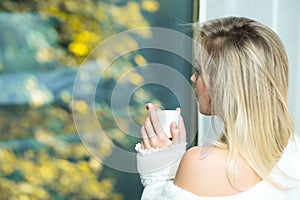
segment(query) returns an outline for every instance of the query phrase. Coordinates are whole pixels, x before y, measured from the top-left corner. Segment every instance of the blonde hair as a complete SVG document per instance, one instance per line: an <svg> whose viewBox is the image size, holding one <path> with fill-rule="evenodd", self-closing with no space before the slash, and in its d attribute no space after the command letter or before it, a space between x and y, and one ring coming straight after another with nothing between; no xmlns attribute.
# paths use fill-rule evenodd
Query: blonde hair
<svg viewBox="0 0 300 200"><path fill-rule="evenodd" d="M194 24L194 30L195 40L200 44L202 49L195 55L198 65L198 70L202 71L202 77L208 89L211 100L211 114L216 115L222 119L224 124L224 128L216 145L223 148L228 148L229 154L227 169L227 175L230 182L235 188L240 189L235 182L235 173L237 172L238 158L240 154L258 175L263 179L268 181L280 188L284 188L270 176L271 170L275 167L294 132L294 125L287 106L288 84L288 79L289 69L287 57L284 46L277 35L269 28L251 19L235 17L229 17L209 21L203 24Z"/></svg>

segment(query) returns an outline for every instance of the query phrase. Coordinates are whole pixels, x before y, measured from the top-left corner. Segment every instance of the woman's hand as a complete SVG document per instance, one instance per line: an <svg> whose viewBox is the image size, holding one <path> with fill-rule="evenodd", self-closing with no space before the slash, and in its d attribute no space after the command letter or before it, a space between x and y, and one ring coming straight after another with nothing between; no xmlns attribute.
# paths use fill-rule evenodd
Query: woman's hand
<svg viewBox="0 0 300 200"><path fill-rule="evenodd" d="M183 119L180 115L179 125L178 123L178 125L174 122L172 122L170 126L170 130L172 137L172 141L168 138L167 134L164 131L161 124L159 119L156 113L159 109L149 102L146 106L146 107L149 111L149 115L146 120L140 131L142 136L142 149L146 149L153 148L158 149L173 144L178 144L184 142L185 144L186 140L186 132ZM176 110L180 110L178 107Z"/></svg>

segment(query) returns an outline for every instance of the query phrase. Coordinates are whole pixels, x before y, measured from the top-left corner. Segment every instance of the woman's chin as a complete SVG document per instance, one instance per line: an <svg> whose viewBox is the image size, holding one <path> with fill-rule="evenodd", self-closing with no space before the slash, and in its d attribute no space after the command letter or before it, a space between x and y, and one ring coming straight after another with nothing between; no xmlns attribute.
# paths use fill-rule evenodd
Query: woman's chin
<svg viewBox="0 0 300 200"><path fill-rule="evenodd" d="M200 108L199 107L199 112L203 115L210 116L211 114L210 110L204 110Z"/></svg>

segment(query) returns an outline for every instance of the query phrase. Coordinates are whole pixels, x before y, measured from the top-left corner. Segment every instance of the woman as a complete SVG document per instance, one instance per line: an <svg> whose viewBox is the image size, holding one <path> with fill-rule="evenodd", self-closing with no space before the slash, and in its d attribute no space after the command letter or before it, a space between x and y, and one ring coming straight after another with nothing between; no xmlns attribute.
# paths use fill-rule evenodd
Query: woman
<svg viewBox="0 0 300 200"><path fill-rule="evenodd" d="M195 47L196 72L192 75L191 80L195 85L195 91L199 105L199 110L202 114L216 116L221 119L224 125L218 140L214 142L212 147L194 147L185 152L185 130L182 118L177 126L174 122L170 127L173 138L171 142L161 129L155 112L157 108L151 104L146 105L150 115L141 129L142 139L142 144L137 146L138 156L138 167L142 182L145 187L142 199L260 199L300 199L300 138L294 134L294 125L287 106L288 84L288 62L284 47L277 35L269 28L251 19L234 17L212 20L200 25L194 25L195 39L199 45Z"/></svg>

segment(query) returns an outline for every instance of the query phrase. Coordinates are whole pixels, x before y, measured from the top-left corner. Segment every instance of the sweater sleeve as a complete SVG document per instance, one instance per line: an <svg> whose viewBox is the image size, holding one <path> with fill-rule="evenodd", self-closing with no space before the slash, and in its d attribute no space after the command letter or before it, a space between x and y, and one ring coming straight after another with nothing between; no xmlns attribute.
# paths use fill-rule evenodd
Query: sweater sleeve
<svg viewBox="0 0 300 200"><path fill-rule="evenodd" d="M138 153L137 156L137 167L140 177L142 183L144 187L143 195L141 199L145 200L156 199L163 199L159 197L161 197L164 187L168 182L172 182L175 177L178 167L182 157L186 150L186 143L179 144L173 145L160 149L152 149L142 150L140 144L136 144L136 149Z"/></svg>

